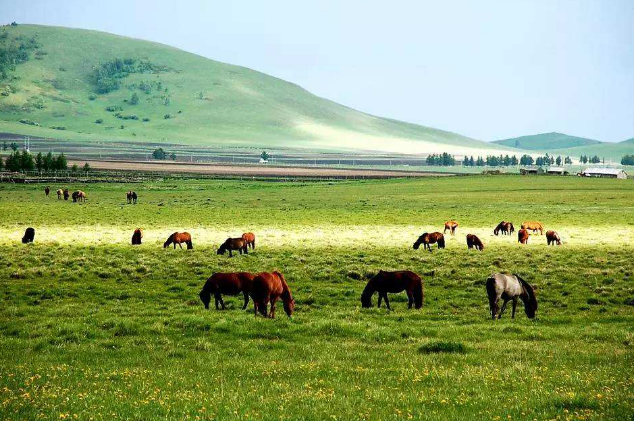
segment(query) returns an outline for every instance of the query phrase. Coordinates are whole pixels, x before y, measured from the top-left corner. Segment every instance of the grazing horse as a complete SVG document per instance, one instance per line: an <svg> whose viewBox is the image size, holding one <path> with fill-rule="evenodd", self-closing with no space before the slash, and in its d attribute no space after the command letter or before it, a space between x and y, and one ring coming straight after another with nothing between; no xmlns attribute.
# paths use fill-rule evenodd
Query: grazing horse
<svg viewBox="0 0 634 421"><path fill-rule="evenodd" d="M420 244L424 244L424 249L428 249L431 253L432 250L430 244L438 243L438 249L445 248L445 244L444 235L438 231L433 233L425 233L421 235L413 245L413 248L417 250L419 248Z"/></svg>
<svg viewBox="0 0 634 421"><path fill-rule="evenodd" d="M375 292L379 292L378 305L379 309L383 298L388 309L391 310L387 293L398 293L405 291L408 298L408 309L411 309L413 305L416 309L420 309L423 305L423 285L421 277L415 273L410 271L396 271L392 272L380 270L378 274L371 278L368 282L361 295L361 303L363 308L370 308L372 305L372 297Z"/></svg>
<svg viewBox="0 0 634 421"><path fill-rule="evenodd" d="M469 249L475 248L476 250L483 251L484 247L483 243L482 242L477 236L472 234L468 234L466 238L467 244Z"/></svg>
<svg viewBox="0 0 634 421"><path fill-rule="evenodd" d="M131 243L132 241L132 245L141 245L142 243L142 238L143 236L141 228L137 228L134 232L132 238Z"/></svg>
<svg viewBox="0 0 634 421"><path fill-rule="evenodd" d="M126 193L127 199L127 203L130 204L136 204L138 196L137 196L136 192L132 191L130 191Z"/></svg>
<svg viewBox="0 0 634 421"><path fill-rule="evenodd" d="M451 235L455 235L455 231L457 228L459 224L455 220L451 220L444 223L444 229L443 233L446 233L448 229L450 231Z"/></svg>
<svg viewBox="0 0 634 421"><path fill-rule="evenodd" d="M59 190L58 188L57 193L58 200L61 200L63 195L64 195L64 190L60 189Z"/></svg>
<svg viewBox="0 0 634 421"><path fill-rule="evenodd" d="M70 196L70 193L68 189L64 189L63 192L63 194L64 200L68 200Z"/></svg>
<svg viewBox="0 0 634 421"><path fill-rule="evenodd" d="M278 270L271 273L264 272L259 274L254 278L252 288L251 294L254 304L254 313L256 317L258 312L267 318L267 306L270 301L270 318L275 318L275 304L278 299L282 300L286 314L291 317L295 307L295 302L284 276Z"/></svg>
<svg viewBox="0 0 634 421"><path fill-rule="evenodd" d="M50 187L48 186L46 186L44 190L45 192L46 197L49 197L50 191Z"/></svg>
<svg viewBox="0 0 634 421"><path fill-rule="evenodd" d="M24 244L31 243L34 241L35 232L34 228L30 227L25 230L25 233L22 239L22 243Z"/></svg>
<svg viewBox="0 0 634 421"><path fill-rule="evenodd" d="M521 227L522 229L531 230L535 233L538 231L540 232L540 235L543 235L543 229L544 231L543 225L541 222L535 221L526 221L522 223Z"/></svg>
<svg viewBox="0 0 634 421"><path fill-rule="evenodd" d="M528 243L529 235L528 231L525 229L520 229L518 232L518 242L522 244L526 244Z"/></svg>
<svg viewBox="0 0 634 421"><path fill-rule="evenodd" d="M85 202L86 198L86 194L83 191L79 190L72 193L72 198L73 202Z"/></svg>
<svg viewBox="0 0 634 421"><path fill-rule="evenodd" d="M534 288L519 276L515 274L514 275L499 273L494 273L486 281L486 287L492 319L500 318L505 310L508 301L512 301L512 313L511 318L514 318L516 310L517 302L518 298L522 300L524 304L526 316L530 319L534 319L537 308L537 300L535 295ZM500 299L504 300L501 310L499 308L498 303Z"/></svg>
<svg viewBox="0 0 634 421"><path fill-rule="evenodd" d="M208 310L211 299L211 295L214 295L215 301L215 306L218 311L220 305L223 310L226 309L222 298L222 294L233 296L237 295L242 292L244 297L244 303L242 310L246 309L249 301L249 295L252 290L253 280L258 274L246 272L236 272L232 273L215 273L210 277L207 280L199 294L199 297Z"/></svg>
<svg viewBox="0 0 634 421"><path fill-rule="evenodd" d="M242 238L228 238L219 248L217 251L217 255L223 255L228 249L229 253L229 257L232 257L232 251L235 250L239 251L240 254L248 254L248 250L247 241Z"/></svg>
<svg viewBox="0 0 634 421"><path fill-rule="evenodd" d="M493 234L497 236L500 232L504 235L511 235L515 230L513 225L511 222L501 221L496 227Z"/></svg>
<svg viewBox="0 0 634 421"><path fill-rule="evenodd" d="M177 243L182 250L182 243L186 243L188 249L193 249L193 243L192 245L191 235L187 232L175 232L169 236L163 246L165 248L169 247L173 242L175 250Z"/></svg>
<svg viewBox="0 0 634 421"><path fill-rule="evenodd" d="M251 232L247 232L249 233L243 233L242 235L242 239L246 241L248 247L249 245L252 249L253 251L255 248L255 235Z"/></svg>
<svg viewBox="0 0 634 421"><path fill-rule="evenodd" d="M554 230L550 230L546 232L547 245L560 245L562 244L561 239L557 232L553 231Z"/></svg>

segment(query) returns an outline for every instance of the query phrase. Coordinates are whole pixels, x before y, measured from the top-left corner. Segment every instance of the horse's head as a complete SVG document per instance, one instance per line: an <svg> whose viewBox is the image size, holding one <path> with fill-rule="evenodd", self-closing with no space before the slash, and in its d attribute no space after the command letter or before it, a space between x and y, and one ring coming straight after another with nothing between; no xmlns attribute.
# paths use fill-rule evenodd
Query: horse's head
<svg viewBox="0 0 634 421"><path fill-rule="evenodd" d="M538 305L536 295L533 287L527 282L523 279L517 275L515 275L520 282L524 290L524 295L521 297L524 302L525 312L528 318L531 319L535 318Z"/></svg>
<svg viewBox="0 0 634 421"><path fill-rule="evenodd" d="M205 309L209 309L209 305L211 300L211 296L210 292L206 291L204 289L200 291L199 296L205 307Z"/></svg>
<svg viewBox="0 0 634 421"><path fill-rule="evenodd" d="M295 300L291 297L290 299L283 301L283 306L286 313L288 317L291 317L295 309Z"/></svg>
<svg viewBox="0 0 634 421"><path fill-rule="evenodd" d="M221 245L217 251L217 255L224 255L224 254L226 250L226 248L224 244L222 245Z"/></svg>
<svg viewBox="0 0 634 421"><path fill-rule="evenodd" d="M369 280L361 295L361 303L363 308L368 308L372 307L372 295L374 294L375 290L373 286L374 280L377 275L378 277L378 274L377 274ZM380 271L379 274L381 273Z"/></svg>
<svg viewBox="0 0 634 421"><path fill-rule="evenodd" d="M165 248L167 248L173 241L174 234L173 236L173 234L168 237L168 238L165 242L163 246Z"/></svg>

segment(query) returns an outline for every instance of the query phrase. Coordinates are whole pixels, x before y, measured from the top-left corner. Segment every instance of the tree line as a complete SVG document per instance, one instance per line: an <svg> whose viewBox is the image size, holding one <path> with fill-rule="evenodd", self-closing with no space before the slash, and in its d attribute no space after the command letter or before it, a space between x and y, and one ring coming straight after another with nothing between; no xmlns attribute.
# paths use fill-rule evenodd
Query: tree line
<svg viewBox="0 0 634 421"><path fill-rule="evenodd" d="M595 156L590 157L587 155L581 155L579 161L584 164L589 163L597 164L602 162L601 158L595 155ZM603 163L605 163L605 158L603 158Z"/></svg>
<svg viewBox="0 0 634 421"><path fill-rule="evenodd" d="M41 152L34 156L26 150L19 151L14 149L4 160L0 156L0 170L6 169L8 171L14 172L39 171L51 171L68 170L67 157L62 153L56 156L55 156L50 152L44 156Z"/></svg>

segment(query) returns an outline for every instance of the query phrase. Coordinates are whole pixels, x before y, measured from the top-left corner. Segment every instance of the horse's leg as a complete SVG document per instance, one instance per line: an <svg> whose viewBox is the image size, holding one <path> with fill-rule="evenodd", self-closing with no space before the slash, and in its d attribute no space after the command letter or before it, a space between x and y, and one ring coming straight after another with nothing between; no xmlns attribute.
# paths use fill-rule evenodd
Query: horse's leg
<svg viewBox="0 0 634 421"><path fill-rule="evenodd" d="M219 310L219 296L218 292L215 292L214 294L215 304L216 310Z"/></svg>
<svg viewBox="0 0 634 421"><path fill-rule="evenodd" d="M244 304L242 308L242 310L244 310L246 309L249 302L249 295L247 291L245 291L243 292L244 298Z"/></svg>
<svg viewBox="0 0 634 421"><path fill-rule="evenodd" d="M384 293L384 298L386 305L386 306L388 310L392 310L389 304L389 302L387 293L388 292Z"/></svg>
<svg viewBox="0 0 634 421"><path fill-rule="evenodd" d="M378 308L382 307L381 306L381 304L383 297L383 296L381 292L379 292L378 297Z"/></svg>
<svg viewBox="0 0 634 421"><path fill-rule="evenodd" d="M182 251L183 247L182 249L182 243L179 242L178 244Z"/></svg>
<svg viewBox="0 0 634 421"><path fill-rule="evenodd" d="M491 315L493 320L495 320L497 314L498 308L498 299L496 296L494 299L490 299L489 305L490 303L490 309Z"/></svg>
<svg viewBox="0 0 634 421"><path fill-rule="evenodd" d="M405 293L407 293L408 301L408 309L411 309L414 302L413 294L411 290L409 290Z"/></svg>
<svg viewBox="0 0 634 421"><path fill-rule="evenodd" d="M233 250L229 249L229 257L232 257L232 251Z"/></svg>
<svg viewBox="0 0 634 421"><path fill-rule="evenodd" d="M501 319L502 315L506 309L506 308L508 301L509 300L505 299L499 314L499 318Z"/></svg>
<svg viewBox="0 0 634 421"><path fill-rule="evenodd" d="M276 307L275 306L277 299L277 297L273 297L271 300L270 318L275 318L275 311Z"/></svg>
<svg viewBox="0 0 634 421"><path fill-rule="evenodd" d="M515 315L518 298L516 297L515 296L512 300L512 314L511 318L514 319Z"/></svg>
<svg viewBox="0 0 634 421"><path fill-rule="evenodd" d="M248 245L245 245L244 249L243 247L244 253L244 254L248 254Z"/></svg>

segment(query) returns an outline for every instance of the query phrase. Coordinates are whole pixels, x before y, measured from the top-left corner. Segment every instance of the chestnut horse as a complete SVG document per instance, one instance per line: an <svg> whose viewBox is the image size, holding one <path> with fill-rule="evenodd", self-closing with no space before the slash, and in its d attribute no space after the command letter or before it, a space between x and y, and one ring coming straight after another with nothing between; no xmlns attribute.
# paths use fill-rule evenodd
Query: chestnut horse
<svg viewBox="0 0 634 421"><path fill-rule="evenodd" d="M450 231L451 235L455 235L455 231L457 228L459 224L455 220L451 220L444 223L444 229L443 233L446 233L448 229Z"/></svg>
<svg viewBox="0 0 634 421"><path fill-rule="evenodd" d="M126 193L127 199L127 203L130 204L136 204L138 196L137 196L136 192L132 191L130 191Z"/></svg>
<svg viewBox="0 0 634 421"><path fill-rule="evenodd" d="M182 243L186 243L188 249L193 249L193 243L192 245L191 235L187 232L174 232L166 241L163 246L165 248L169 247L173 242L175 250L177 243L182 250Z"/></svg>
<svg viewBox="0 0 634 421"><path fill-rule="evenodd" d="M46 186L44 190L45 192L46 197L49 197L50 191L50 187L48 186ZM59 195L58 196L59 198Z"/></svg>
<svg viewBox="0 0 634 421"><path fill-rule="evenodd" d="M57 193L58 200L61 200L63 195L64 195L64 190L60 189L59 190L58 188Z"/></svg>
<svg viewBox="0 0 634 421"><path fill-rule="evenodd" d="M131 241L132 245L140 245L142 244L142 240L141 242L143 236L141 228L137 228L134 232Z"/></svg>
<svg viewBox="0 0 634 421"><path fill-rule="evenodd" d="M520 229L518 232L518 242L522 244L526 244L528 243L529 235L528 231L525 229Z"/></svg>
<svg viewBox="0 0 634 421"><path fill-rule="evenodd" d="M259 274L254 278L252 287L251 296L254 302L254 313L257 317L258 310L264 317L267 317L267 306L270 301L271 305L269 318L275 318L275 304L278 299L282 299L284 310L289 317L291 317L295 307L295 302L284 276L278 270L270 273L264 272Z"/></svg>
<svg viewBox="0 0 634 421"><path fill-rule="evenodd" d="M540 235L543 235L543 229L544 231L543 225L541 222L535 221L526 221L522 223L521 227L522 229L531 230L535 233L538 231L540 232Z"/></svg>
<svg viewBox="0 0 634 421"><path fill-rule="evenodd" d="M372 297L376 291L379 293L378 304L379 309L383 298L388 309L391 310L387 293L398 293L405 291L408 298L408 310L413 306L417 309L421 308L423 304L423 285L421 277L415 273L410 271L396 271L392 272L380 270L378 274L371 278L364 289L361 296L361 303L363 308L370 308L372 305Z"/></svg>
<svg viewBox="0 0 634 421"><path fill-rule="evenodd" d="M484 247L483 243L482 242L477 236L472 234L468 234L466 238L467 244L469 249L475 248L477 250L483 251Z"/></svg>
<svg viewBox="0 0 634 421"><path fill-rule="evenodd" d="M536 297L533 287L519 276L515 274L512 275L500 273L494 273L486 281L486 287L492 319L500 318L505 310L508 301L512 301L512 313L511 318L514 318L518 299L523 300L526 316L532 320L535 316L538 305ZM498 303L501 298L504 302L501 309L499 309Z"/></svg>
<svg viewBox="0 0 634 421"><path fill-rule="evenodd" d="M247 245L247 246L251 246L251 247L254 251L255 247L255 235L251 232L247 232L249 233L243 233L242 235L242 239L246 241Z"/></svg>
<svg viewBox="0 0 634 421"><path fill-rule="evenodd" d="M210 277L207 280L199 294L199 297L208 310L212 293L215 299L215 306L218 311L220 305L224 311L225 307L222 297L222 294L233 296L237 295L242 292L244 299L244 303L242 310L246 309L249 301L249 295L252 290L253 280L258 274L246 272L235 272L231 273L215 273Z"/></svg>
<svg viewBox="0 0 634 421"><path fill-rule="evenodd" d="M237 250L241 254L248 254L248 249L247 242L242 238L228 238L219 248L217 251L217 255L223 255L228 249L229 253L229 257L233 257L232 250Z"/></svg>
<svg viewBox="0 0 634 421"><path fill-rule="evenodd" d="M438 231L433 233L425 233L421 235L413 245L413 249L419 249L420 244L424 244L424 249L428 249L431 253L432 250L430 244L438 243L438 249L445 248L445 244L444 235Z"/></svg>
<svg viewBox="0 0 634 421"><path fill-rule="evenodd" d="M554 230L550 230L546 232L547 245L561 245L562 243L560 237L557 232L553 231Z"/></svg>
<svg viewBox="0 0 634 421"><path fill-rule="evenodd" d="M501 221L496 227L493 234L497 236L500 232L504 235L511 235L515 230L513 225L511 222Z"/></svg>

